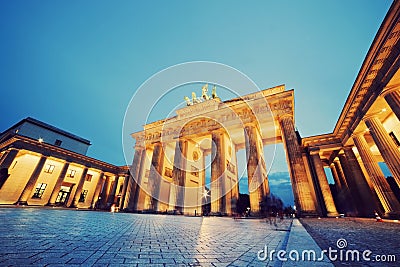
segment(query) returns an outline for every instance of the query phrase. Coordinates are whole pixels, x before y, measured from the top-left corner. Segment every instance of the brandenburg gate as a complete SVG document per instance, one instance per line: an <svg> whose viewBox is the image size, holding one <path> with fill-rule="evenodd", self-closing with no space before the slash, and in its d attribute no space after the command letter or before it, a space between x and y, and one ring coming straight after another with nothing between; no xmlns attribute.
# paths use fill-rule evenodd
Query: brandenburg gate
<svg viewBox="0 0 400 267"><path fill-rule="evenodd" d="M235 211L235 205L239 196L237 151L244 148L246 152L247 168L251 213L258 213L263 200L270 196L270 191L263 146L283 142L285 148L296 207L302 216L318 214L313 178L306 170L301 144L295 129L294 118L294 90L286 90L283 85L224 101L217 96L215 86L211 96L207 95L208 84L203 87L202 97L197 99L193 92L192 100L185 96L188 105L176 111L176 116L146 124L144 130L130 135L136 140L135 151L131 172L134 181L129 200L128 209L134 211L147 211L158 212L173 211L186 214L201 214L202 207L209 198L211 203L211 214L232 215ZM326 180L321 187L323 193L328 196L324 199L328 208L328 215L336 216L337 212ZM211 155L211 179L210 190L206 189L206 155Z"/></svg>

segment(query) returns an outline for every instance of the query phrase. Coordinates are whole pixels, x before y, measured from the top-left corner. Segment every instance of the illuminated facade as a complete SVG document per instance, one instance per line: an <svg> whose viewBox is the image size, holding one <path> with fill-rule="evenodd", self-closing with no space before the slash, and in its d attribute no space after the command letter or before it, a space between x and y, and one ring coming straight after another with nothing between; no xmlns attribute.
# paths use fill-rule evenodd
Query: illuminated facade
<svg viewBox="0 0 400 267"><path fill-rule="evenodd" d="M316 166L314 172L321 174L319 178L324 176L321 167L330 168L335 181L335 189L337 193L337 205L342 212L359 216L372 216L375 210L386 216L398 216L400 212L400 205L377 162L385 162L398 186L400 186L400 82L400 20L400 1L394 1L372 44L355 81L333 132L326 134L304 138L302 144L310 161Z"/></svg>
<svg viewBox="0 0 400 267"><path fill-rule="evenodd" d="M300 145L294 126L294 90L286 90L283 85L225 101L221 101L218 97L212 98L204 96L204 101L194 104L195 100L186 107L176 110L177 116L145 125L144 130L131 135L136 139L135 156L132 166L132 174L140 189L134 203L133 209L137 211L176 211L186 214L203 213L204 195L210 193L211 199L211 214L222 214L231 215L235 213L235 205L239 196L236 152L243 148L246 153L250 207L253 214L261 212L261 207L270 195L267 172L267 166L263 146L283 142L286 150L296 204L303 215L317 215L317 204L313 191L311 178L307 176ZM205 179L205 157L211 154L211 182L207 191ZM334 204L328 215L338 216Z"/></svg>
<svg viewBox="0 0 400 267"><path fill-rule="evenodd" d="M175 210L190 214L201 211L201 198L205 191L204 157L208 154L213 154L211 165L211 213L234 214L234 203L238 193L237 187L232 185L238 181L235 151L246 149L249 181L250 203L253 212L259 211L263 199L269 195L268 180L262 146L283 141L296 205L300 216L337 216L338 212L356 216L374 216L375 211L386 217L399 217L400 205L377 162L385 162L400 187L400 73L399 69L400 63L400 1L394 1L373 42L345 104L333 133L301 138L294 130L293 90L285 91L284 85L223 102L217 98L198 103L178 110L175 117L147 124L142 132L131 134L136 141L135 154L132 166L134 179L139 185L131 209L138 211L150 210L154 211ZM336 200L334 200L324 169L330 168L335 181ZM262 120L271 115L270 122Z"/></svg>
<svg viewBox="0 0 400 267"><path fill-rule="evenodd" d="M104 209L108 208L113 204L122 208L123 202L122 194L127 185L128 170L89 157L85 155L90 145L89 141L32 118L26 118L4 132L0 136L0 169L1 173L0 182L0 204L37 205L61 206L79 208L95 208Z"/></svg>
<svg viewBox="0 0 400 267"><path fill-rule="evenodd" d="M262 202L270 195L267 167L270 163L263 153L263 146L283 142L296 205L300 216L338 216L340 212L355 216L374 216L375 211L386 217L399 217L400 205L378 163L383 162L387 165L396 183L400 186L400 1L394 1L379 30L368 52L332 133L301 138L295 130L294 111L294 90L286 90L283 85L233 99L224 101L214 95L196 103L188 102L188 106L177 110L176 116L145 125L143 131L131 134L136 141L132 167L118 167L86 156L89 141L30 118L23 120L0 135L0 204L35 205L57 205L69 207L109 209L113 203L122 210L140 212L176 212L186 214L201 214L209 193L211 205L211 213L231 215L235 212L235 204L238 199L238 165L235 153L241 149L246 150L248 179L251 209L255 214L261 210ZM211 154L211 188L206 188L205 157ZM326 167L330 169L335 183L333 189L329 186L325 172Z"/></svg>

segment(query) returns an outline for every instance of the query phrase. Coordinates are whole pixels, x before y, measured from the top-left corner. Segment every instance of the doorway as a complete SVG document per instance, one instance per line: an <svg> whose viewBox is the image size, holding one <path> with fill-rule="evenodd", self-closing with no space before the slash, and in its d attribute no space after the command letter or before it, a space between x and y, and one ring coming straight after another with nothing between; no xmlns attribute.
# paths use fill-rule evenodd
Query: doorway
<svg viewBox="0 0 400 267"><path fill-rule="evenodd" d="M71 191L71 187L63 186L61 186L61 187L56 200L56 205L62 206L67 204Z"/></svg>

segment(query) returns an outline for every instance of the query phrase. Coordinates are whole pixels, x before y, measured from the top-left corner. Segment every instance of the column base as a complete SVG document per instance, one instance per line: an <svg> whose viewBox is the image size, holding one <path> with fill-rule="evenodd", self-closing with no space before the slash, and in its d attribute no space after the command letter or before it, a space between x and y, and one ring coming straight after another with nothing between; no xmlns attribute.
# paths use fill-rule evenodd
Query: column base
<svg viewBox="0 0 400 267"><path fill-rule="evenodd" d="M330 212L332 213L327 213L327 217L332 218L338 217L341 215L337 212Z"/></svg>
<svg viewBox="0 0 400 267"><path fill-rule="evenodd" d="M400 212L398 211L393 211L385 213L383 217L385 218L392 219L400 219Z"/></svg>
<svg viewBox="0 0 400 267"><path fill-rule="evenodd" d="M28 205L27 201L18 201L13 204L19 206L22 205L23 206Z"/></svg>
<svg viewBox="0 0 400 267"><path fill-rule="evenodd" d="M305 218L313 218L320 217L316 211L298 211L297 214L298 217Z"/></svg>

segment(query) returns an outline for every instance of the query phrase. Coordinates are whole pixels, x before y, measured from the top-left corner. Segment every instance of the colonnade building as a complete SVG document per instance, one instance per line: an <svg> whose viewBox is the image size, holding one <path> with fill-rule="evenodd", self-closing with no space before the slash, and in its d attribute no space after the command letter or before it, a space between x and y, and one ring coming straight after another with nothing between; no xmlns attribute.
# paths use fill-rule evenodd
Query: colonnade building
<svg viewBox="0 0 400 267"><path fill-rule="evenodd" d="M90 141L77 136L35 119L27 117L2 133L0 137L0 204L63 206L77 208L109 208L113 203L117 207L122 207L125 200L124 197L127 186L128 168L115 166L87 156L86 153L90 145Z"/></svg>
<svg viewBox="0 0 400 267"><path fill-rule="evenodd" d="M211 203L211 213L232 215L239 195L238 182L239 178L236 152L242 149L246 151L246 163L251 210L255 213L260 211L264 202L270 195L268 172L271 157L263 153L263 146L283 142L297 211L300 216L338 216L339 212L354 216L374 216L375 211L386 217L399 217L400 205L379 164L385 162L399 189L400 180L400 1L395 0L390 8L367 54L332 133L302 138L295 129L294 100L294 90L288 90L282 85L223 101L214 92L210 97L203 86L202 99L187 99L188 106L177 110L175 116L147 124L141 132L131 133L136 141L132 165L120 167L86 156L90 141L31 118L24 119L0 135L0 204L33 205L62 205L68 207L108 209L112 204L123 210L137 212L156 212L173 211L185 214L202 214L207 203ZM206 186L206 158L209 154L211 158L211 182ZM333 187L329 186L326 174L327 167L331 171L334 181Z"/></svg>

